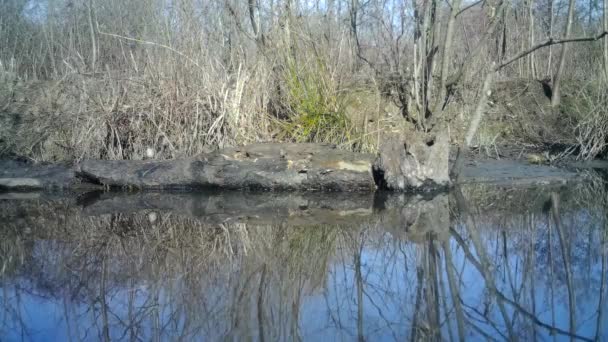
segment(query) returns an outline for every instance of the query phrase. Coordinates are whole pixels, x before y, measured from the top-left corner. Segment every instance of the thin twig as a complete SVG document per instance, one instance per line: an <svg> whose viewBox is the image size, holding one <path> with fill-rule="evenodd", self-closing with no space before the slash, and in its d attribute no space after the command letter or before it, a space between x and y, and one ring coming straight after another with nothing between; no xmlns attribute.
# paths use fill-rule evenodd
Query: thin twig
<svg viewBox="0 0 608 342"><path fill-rule="evenodd" d="M195 60L183 53L167 45L150 41L147 41L129 37L110 33L103 32L99 31L99 34L126 40L131 41L137 42L142 44L156 46L164 48L184 58L193 64L202 71L203 69Z"/></svg>

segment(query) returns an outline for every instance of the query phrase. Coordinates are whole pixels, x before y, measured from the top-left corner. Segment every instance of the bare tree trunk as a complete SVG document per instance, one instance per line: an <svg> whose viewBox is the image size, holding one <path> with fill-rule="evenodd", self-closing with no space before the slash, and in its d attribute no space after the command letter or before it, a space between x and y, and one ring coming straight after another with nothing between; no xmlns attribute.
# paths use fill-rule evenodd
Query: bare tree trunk
<svg viewBox="0 0 608 342"><path fill-rule="evenodd" d="M47 14L46 23L43 28L43 32L45 36L49 57L51 64L52 76L55 77L58 75L57 63L56 63L54 47L55 46L54 33L54 18L53 14L54 8L54 1L49 1L47 5Z"/></svg>
<svg viewBox="0 0 608 342"><path fill-rule="evenodd" d="M285 9L283 26L284 32L285 45L289 48L290 56L295 64L296 56L295 46L291 38L291 28L293 16L292 13L292 0L286 0L284 9Z"/></svg>
<svg viewBox="0 0 608 342"><path fill-rule="evenodd" d="M255 38L257 43L263 42L263 37L260 31L259 5L258 1L256 0L248 0L248 5L250 21L254 35ZM256 19L256 9L258 13Z"/></svg>
<svg viewBox="0 0 608 342"><path fill-rule="evenodd" d="M335 5L334 4L335 0L328 0L326 6L327 6L325 14L325 24L326 36L325 36L327 43L331 43L332 33L332 27L335 20L336 20L334 10Z"/></svg>
<svg viewBox="0 0 608 342"><path fill-rule="evenodd" d="M529 34L528 39L528 48L534 47L535 43L535 27L534 29L535 22L534 11L533 7L534 3L534 0L528 0L528 17L529 21L528 34ZM535 57L535 53L531 53L528 60L529 68L532 78L536 79L537 77Z"/></svg>
<svg viewBox="0 0 608 342"><path fill-rule="evenodd" d="M495 11L493 9L493 14L488 28L485 32L479 43L469 52L465 58L466 62L462 63L453 75L454 76L450 77L446 86L448 88L455 86L461 81L467 69L475 64L470 62L472 61L484 51L485 44L484 42L492 36L501 22L504 26L505 15L505 11L509 2L505 0L506 1L500 1Z"/></svg>
<svg viewBox="0 0 608 342"><path fill-rule="evenodd" d="M553 5L553 0L548 0L549 23L549 26L547 34L548 38L553 36L554 14ZM552 46L549 46L548 57L547 67L547 71L546 72L550 79L553 80L552 65Z"/></svg>
<svg viewBox="0 0 608 342"><path fill-rule="evenodd" d="M361 265L361 255L362 245L357 247L354 254L355 278L356 287L357 295L357 334L359 342L365 342L363 324L363 312L364 314L363 305L363 283Z"/></svg>
<svg viewBox="0 0 608 342"><path fill-rule="evenodd" d="M552 327L556 325L555 294L555 285L554 266L553 261L554 259L552 251L552 233L553 229L551 227L549 219L547 223L549 228L548 231L547 247L548 253L549 270L550 280L550 293L551 319L552 317L551 323ZM553 340L556 341L556 336L555 334Z"/></svg>
<svg viewBox="0 0 608 342"><path fill-rule="evenodd" d="M100 299L102 318L102 322L103 340L107 342L111 341L110 337L109 328L109 322L107 308L108 310L106 299L106 286L107 268L107 264L105 254L102 258L101 270L100 289Z"/></svg>
<svg viewBox="0 0 608 342"><path fill-rule="evenodd" d="M418 333L419 332L420 318L420 313L422 306L422 295L424 291L423 279L424 275L424 267L419 264L416 268L417 279L416 292L416 297L415 301L413 317L410 334L410 341L413 342L420 340Z"/></svg>
<svg viewBox="0 0 608 342"><path fill-rule="evenodd" d="M420 87L421 81L421 72L423 68L423 64L422 62L424 54L422 51L426 51L426 45L425 41L426 35L423 34L424 30L422 26L423 19L420 16L420 10L415 0L413 0L412 3L414 10L414 20L415 24L414 33L414 50L413 67L414 95L417 111L420 118L423 111ZM425 12L425 7L423 7L422 15L424 18Z"/></svg>
<svg viewBox="0 0 608 342"><path fill-rule="evenodd" d="M257 39L258 33L258 24L256 21L255 10L257 6L256 1L257 0L248 0L248 5L250 21L254 35Z"/></svg>
<svg viewBox="0 0 608 342"><path fill-rule="evenodd" d="M553 84L551 104L554 108L560 105L561 99L561 80L566 60L568 44L563 44L560 56L560 59L558 69L553 80ZM568 39L570 35L573 19L574 12L575 2L574 0L569 0L568 13L564 35L563 39Z"/></svg>
<svg viewBox="0 0 608 342"><path fill-rule="evenodd" d="M606 233L602 231L601 248L601 253L600 251L601 259L601 266L599 295L599 299L597 312L598 312L597 316L596 327L595 340L598 341L600 340L600 335L603 330L602 327L603 318L605 303L605 293L604 295L606 284L606 264L607 260L606 241Z"/></svg>
<svg viewBox="0 0 608 342"><path fill-rule="evenodd" d="M421 56L420 64L423 66L422 78L420 87L422 92L422 109L420 113L420 120L424 121L430 111L430 100L432 88L432 74L434 63L434 57L435 53L434 48L434 42L436 6L436 0L427 0L426 2L422 32L424 47L421 46L420 50L424 56ZM424 127L424 122L419 122L420 126Z"/></svg>
<svg viewBox="0 0 608 342"><path fill-rule="evenodd" d="M551 193L552 213L557 231L565 270L568 295L569 319L569 326L571 335L576 333L576 321L575 317L576 307L574 291L573 286L570 256L567 250L566 243L566 238L562 229L559 207L559 195L556 193Z"/></svg>
<svg viewBox="0 0 608 342"><path fill-rule="evenodd" d="M427 258L428 274L429 294L427 298L427 305L429 312L428 318L431 329L430 333L429 340L434 341L443 341L441 334L440 305L439 286L438 279L439 275L437 271L437 251L433 237L428 238Z"/></svg>
<svg viewBox="0 0 608 342"><path fill-rule="evenodd" d="M357 57L361 57L361 48L358 35L358 22L359 0L351 0L350 7L350 29L352 38L355 44L355 53ZM359 59L356 60L359 61Z"/></svg>
<svg viewBox="0 0 608 342"><path fill-rule="evenodd" d="M470 125L465 138L465 146L470 147L478 127L485 111L488 98L492 93L492 86L494 83L494 75L496 72L496 70L491 70L486 76L483 82L483 86L481 92L481 96L478 103Z"/></svg>
<svg viewBox="0 0 608 342"><path fill-rule="evenodd" d="M264 293L266 284L265 283L266 276L267 270L267 266L265 263L262 267L259 286L258 290L257 307L258 332L258 338L260 342L265 341L264 322Z"/></svg>
<svg viewBox="0 0 608 342"><path fill-rule="evenodd" d="M492 69L485 77L482 89L482 93L478 101L478 103L472 119L469 126L465 139L464 146L459 148L457 157L455 163L454 170L455 174L453 176L457 182L461 182L461 169L463 164L464 156L467 154L477 130L485 112L485 108L487 104L488 98L491 94L495 74L497 71L493 66Z"/></svg>
<svg viewBox="0 0 608 342"><path fill-rule="evenodd" d="M95 30L93 22L93 5L92 0L89 0L87 8L87 15L91 41L91 57L90 64L91 72L95 72L96 61L97 57L97 46Z"/></svg>
<svg viewBox="0 0 608 342"><path fill-rule="evenodd" d="M457 15L460 10L461 4L461 0L454 0L451 8L444 39L440 75L439 93L436 99L433 113L438 113L442 108L445 101L446 94L447 92L446 85L449 72L449 64L452 57L452 44L455 24Z"/></svg>
<svg viewBox="0 0 608 342"><path fill-rule="evenodd" d="M470 211L468 204L459 187L456 187L454 192L456 199L456 203L466 229L469 233L470 240L479 257L479 270L485 282L485 285L490 294L496 298L496 303L503 320L508 333L508 340L515 340L515 333L503 300L503 296L499 296L499 292L493 272L491 270L492 266L485 247L483 246L474 215Z"/></svg>
<svg viewBox="0 0 608 342"><path fill-rule="evenodd" d="M458 331L459 341L465 341L465 333L464 316L460 300L460 292L453 268L452 255L450 246L449 241L443 241L442 246L444 251L445 259L445 266L449 284L452 303L454 307L456 315L456 319Z"/></svg>
<svg viewBox="0 0 608 342"><path fill-rule="evenodd" d="M604 68L606 80L608 80L608 36L604 36L604 50L603 54L604 62ZM603 28L604 32L608 32L608 0L604 0L603 9Z"/></svg>

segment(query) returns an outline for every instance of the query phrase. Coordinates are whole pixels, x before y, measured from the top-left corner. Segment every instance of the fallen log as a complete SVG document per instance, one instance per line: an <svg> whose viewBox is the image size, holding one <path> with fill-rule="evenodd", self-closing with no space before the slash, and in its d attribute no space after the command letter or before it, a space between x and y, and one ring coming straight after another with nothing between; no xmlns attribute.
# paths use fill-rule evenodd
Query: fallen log
<svg viewBox="0 0 608 342"><path fill-rule="evenodd" d="M372 170L375 155L338 150L334 145L324 144L272 144L256 144L243 147L227 148L192 159L184 160L149 161L118 161L90 160L82 161L75 169L76 175L85 181L111 187L156 189L201 188L288 190L362 191L372 191L376 189L376 183Z"/></svg>
<svg viewBox="0 0 608 342"><path fill-rule="evenodd" d="M448 146L446 137L409 138L409 142L395 134L384 139L378 155L356 153L339 150L335 146L326 144L257 144L243 147L227 148L189 159L159 161L155 160L127 160L119 161L97 160L85 160L73 166L65 164L38 164L9 160L0 160L0 193L8 191L59 190L101 190L105 188L128 189L200 189L205 188L228 189L252 189L302 191L311 190L336 191L372 191L379 189L414 192L446 189L450 183L448 175ZM576 172L542 165L529 165L524 162L503 160L499 161L486 160L464 163L461 179L463 183L488 183L521 186L540 184L562 183L581 178Z"/></svg>
<svg viewBox="0 0 608 342"><path fill-rule="evenodd" d="M432 137L425 140L415 137L407 144L401 136L387 138L381 146L379 156L338 150L334 144L290 144L268 143L222 149L190 160L150 161L111 161L91 160L81 162L76 169L76 175L87 181L110 187L143 188L150 189L203 188L286 190L373 191L379 188L404 191L436 189L449 186L448 166L449 144L446 136Z"/></svg>

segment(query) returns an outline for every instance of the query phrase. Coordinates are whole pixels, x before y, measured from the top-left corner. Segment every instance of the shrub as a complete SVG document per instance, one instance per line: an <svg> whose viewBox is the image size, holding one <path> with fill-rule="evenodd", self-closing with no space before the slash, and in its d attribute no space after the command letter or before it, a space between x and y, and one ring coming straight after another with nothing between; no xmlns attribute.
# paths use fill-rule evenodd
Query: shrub
<svg viewBox="0 0 608 342"><path fill-rule="evenodd" d="M325 63L319 59L312 62L312 66L305 65L299 68L293 59L288 59L286 69L284 73L284 80L286 88L286 102L291 114L288 120L282 123L282 131L280 137L297 142L320 142L345 143L352 139L352 124L345 112L343 97L340 93L335 83L330 77Z"/></svg>

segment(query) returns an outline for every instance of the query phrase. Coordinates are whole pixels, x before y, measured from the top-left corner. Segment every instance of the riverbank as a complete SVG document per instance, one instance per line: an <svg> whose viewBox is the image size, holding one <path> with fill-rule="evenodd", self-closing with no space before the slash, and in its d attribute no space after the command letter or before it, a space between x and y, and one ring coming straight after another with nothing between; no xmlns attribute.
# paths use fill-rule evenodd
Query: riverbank
<svg viewBox="0 0 608 342"><path fill-rule="evenodd" d="M317 149L314 154L299 155L299 159L289 154L289 148L279 149L279 153L286 153L273 159L263 158L260 149L256 150L258 154L241 153L238 149L232 149L233 155L215 154L214 159L209 156L195 159L156 161L83 161L79 163L36 163L14 160L0 160L0 191L74 190L83 191L106 189L110 188L121 189L191 190L210 188L277 190L374 191L380 187L381 175L373 170L374 156L343 151ZM608 168L608 161L569 162L556 166L535 164L527 159L500 159L469 156L463 164L461 182L469 184L479 183L516 186L527 186L551 184L562 184L584 179L582 170ZM239 161L234 157L240 153L244 159Z"/></svg>

